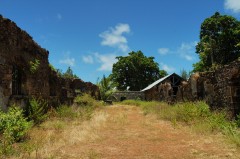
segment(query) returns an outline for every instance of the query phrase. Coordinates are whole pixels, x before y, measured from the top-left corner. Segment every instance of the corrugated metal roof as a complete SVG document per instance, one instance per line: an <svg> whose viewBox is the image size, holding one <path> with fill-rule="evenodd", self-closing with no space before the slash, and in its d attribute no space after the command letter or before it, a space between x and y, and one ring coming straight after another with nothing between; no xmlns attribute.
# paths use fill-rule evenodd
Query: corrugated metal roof
<svg viewBox="0 0 240 159"><path fill-rule="evenodd" d="M172 75L176 73L172 73L172 74L166 76L158 80L151 84L147 87L140 91L142 92L150 89L156 85L163 81Z"/></svg>

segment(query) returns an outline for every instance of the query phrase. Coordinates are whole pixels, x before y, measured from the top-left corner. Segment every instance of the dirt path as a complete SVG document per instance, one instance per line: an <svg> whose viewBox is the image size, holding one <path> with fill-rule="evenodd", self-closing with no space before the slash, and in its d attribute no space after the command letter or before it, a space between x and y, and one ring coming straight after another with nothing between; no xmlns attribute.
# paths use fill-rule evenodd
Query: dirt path
<svg viewBox="0 0 240 159"><path fill-rule="evenodd" d="M222 144L221 137L217 136L204 136L193 133L187 128L182 127L174 128L171 123L164 121L158 120L152 116L144 116L138 107L128 106L109 106L100 111L94 116L99 116L88 123L84 123L90 127L87 132L84 128L80 131L84 131L85 137L83 137L79 140L75 141L73 144L66 147L61 147L61 152L59 149L55 155L62 156L59 158L95 158L118 159L131 159L138 158L143 159L148 158L152 159L157 158L175 158L177 159L182 158L186 159L191 158L240 158L239 152L236 148L225 145L227 144Z"/></svg>

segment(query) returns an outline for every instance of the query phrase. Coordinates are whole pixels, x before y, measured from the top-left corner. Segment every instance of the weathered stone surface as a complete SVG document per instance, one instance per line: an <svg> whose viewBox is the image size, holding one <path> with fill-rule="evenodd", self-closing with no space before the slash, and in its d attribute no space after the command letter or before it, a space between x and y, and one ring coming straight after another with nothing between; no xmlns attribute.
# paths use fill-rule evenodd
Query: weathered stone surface
<svg viewBox="0 0 240 159"><path fill-rule="evenodd" d="M31 97L40 97L54 102L51 103L72 103L73 99L76 95L75 90L77 89L90 94L97 98L98 98L98 87L95 85L87 82L87 83L79 79L65 79L57 76L57 73L50 68L48 58L49 52L45 49L41 48L32 38L29 34L19 28L15 23L8 19L3 18L0 14L0 107L5 109L8 104L17 103L23 105L26 100Z"/></svg>
<svg viewBox="0 0 240 159"><path fill-rule="evenodd" d="M240 61L236 60L228 65L223 66L220 68L212 72L204 72L193 74L190 78L187 83L180 85L181 91L178 92L178 101L185 99L192 101L197 100L205 100L209 104L212 109L226 109L230 111L231 116L235 116L240 113Z"/></svg>

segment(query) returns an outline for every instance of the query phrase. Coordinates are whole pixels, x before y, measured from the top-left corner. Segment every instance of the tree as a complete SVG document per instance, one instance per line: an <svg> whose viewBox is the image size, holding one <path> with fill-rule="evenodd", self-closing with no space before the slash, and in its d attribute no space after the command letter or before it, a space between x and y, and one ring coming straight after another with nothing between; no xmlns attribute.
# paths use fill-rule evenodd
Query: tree
<svg viewBox="0 0 240 159"><path fill-rule="evenodd" d="M103 78L99 81L97 82L97 86L99 87L101 99L105 101L106 100L107 100L110 95L114 92L114 88L115 86L113 82L112 82L110 77L105 77L105 75L103 75Z"/></svg>
<svg viewBox="0 0 240 159"><path fill-rule="evenodd" d="M77 75L73 74L73 72L71 68L72 67L68 67L68 68L65 73L62 74L62 77L65 78L79 78Z"/></svg>
<svg viewBox="0 0 240 159"><path fill-rule="evenodd" d="M191 73L187 73L187 71L183 69L180 71L180 75L183 79L187 80L188 79L190 75L189 74Z"/></svg>
<svg viewBox="0 0 240 159"><path fill-rule="evenodd" d="M129 53L129 55L124 57L122 56L117 57L118 61L114 65L113 63L112 75L111 75L113 82L117 83L117 86L118 90L126 90L128 86L130 91L138 91L146 87L155 81L160 78L160 71L158 65L158 63L154 62L154 57L147 57L140 51L136 52L133 51Z"/></svg>
<svg viewBox="0 0 240 159"><path fill-rule="evenodd" d="M160 70L159 73L160 74L160 78L167 76L169 74L164 70Z"/></svg>
<svg viewBox="0 0 240 159"><path fill-rule="evenodd" d="M214 15L209 18L205 19L203 23L201 25L200 37L200 41L197 45L196 47L196 51L199 55L200 60L199 62L194 64L193 66L194 68L193 72L200 71L207 71L216 66L217 65L223 65L233 61L239 57L240 55L240 22L235 19L234 17L225 15L220 15L217 11Z"/></svg>

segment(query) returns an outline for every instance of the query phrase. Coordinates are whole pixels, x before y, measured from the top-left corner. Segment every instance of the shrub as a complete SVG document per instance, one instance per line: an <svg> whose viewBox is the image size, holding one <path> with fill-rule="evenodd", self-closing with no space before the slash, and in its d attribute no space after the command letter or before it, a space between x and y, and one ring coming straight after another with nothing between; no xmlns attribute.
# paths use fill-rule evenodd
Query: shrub
<svg viewBox="0 0 240 159"><path fill-rule="evenodd" d="M48 103L45 101L46 100L33 98L29 100L29 104L26 106L25 110L26 116L27 114L28 119L34 121L35 124L38 124L42 122L48 117L47 113L48 109Z"/></svg>
<svg viewBox="0 0 240 159"><path fill-rule="evenodd" d="M99 106L100 103L98 102L94 99L88 94L84 94L80 96L78 96L74 99L74 103L75 103L79 106L88 106L92 107L90 106L96 107L94 106Z"/></svg>
<svg viewBox="0 0 240 159"><path fill-rule="evenodd" d="M5 137L12 141L12 142L16 141L20 141L26 134L29 129L32 125L32 123L27 121L27 120L23 115L23 110L17 107L10 107L7 113L0 112L0 131L3 135L3 137Z"/></svg>
<svg viewBox="0 0 240 159"><path fill-rule="evenodd" d="M102 105L102 104L94 99L89 95L87 94L83 94L82 96L78 96L74 99L74 103L76 103L72 106L63 105L59 106L56 110L57 116L59 118L72 119L76 118L83 119L90 119L92 115L92 114L97 107Z"/></svg>

